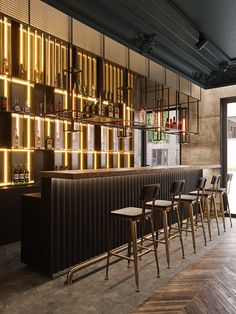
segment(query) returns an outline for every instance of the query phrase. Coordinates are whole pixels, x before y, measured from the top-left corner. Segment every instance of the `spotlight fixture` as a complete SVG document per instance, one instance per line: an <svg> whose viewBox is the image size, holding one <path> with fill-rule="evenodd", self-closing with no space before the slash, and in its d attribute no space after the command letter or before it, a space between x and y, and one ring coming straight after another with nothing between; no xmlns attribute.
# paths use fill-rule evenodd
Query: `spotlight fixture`
<svg viewBox="0 0 236 314"><path fill-rule="evenodd" d="M197 43L195 45L199 51L206 45L208 41L204 36L203 34L199 32L199 39Z"/></svg>
<svg viewBox="0 0 236 314"><path fill-rule="evenodd" d="M219 65L219 67L220 71L224 73L228 71L229 70L229 66L228 62L221 62Z"/></svg>

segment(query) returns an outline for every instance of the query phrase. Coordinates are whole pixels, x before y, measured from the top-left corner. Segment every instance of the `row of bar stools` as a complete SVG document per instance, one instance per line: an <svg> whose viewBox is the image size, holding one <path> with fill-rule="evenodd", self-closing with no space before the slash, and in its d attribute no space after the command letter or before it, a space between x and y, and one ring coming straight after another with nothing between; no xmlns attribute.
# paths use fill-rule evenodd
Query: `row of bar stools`
<svg viewBox="0 0 236 314"><path fill-rule="evenodd" d="M138 258L147 253L154 251L155 258L156 262L157 272L157 277L159 277L159 266L157 252L157 245L155 240L154 229L153 221L152 216L154 204L160 189L160 184L153 185L147 185L143 186L141 190L140 199L142 203L142 208L132 207L128 207L111 211L110 216L109 230L108 241L108 250L106 272L106 280L108 279L109 259L111 255L128 260L128 266L130 261L134 262L134 266L136 287L136 291L139 291L139 283L138 262ZM112 228L112 223L113 219L119 219L127 221L129 223L130 231L128 247L128 252L127 256L120 253L120 250L115 249L111 250ZM137 240L137 225L139 222L142 226L146 220L150 223L151 228L153 248L147 247L143 245L143 238L141 241L141 245L138 245ZM151 202L151 209L147 209L147 202ZM131 255L131 243L132 241L133 253L133 258ZM140 253L137 252L140 250Z"/></svg>
<svg viewBox="0 0 236 314"><path fill-rule="evenodd" d="M183 244L181 226L180 215L179 200L181 197L185 183L185 180L175 180L172 184L170 190L170 200L162 200L156 199L154 205L154 210L158 215L158 219L156 219L157 224L155 230L156 228L156 240L157 244L161 243L165 245L167 262L168 268L170 268L170 255L169 251L170 247L170 240L175 239L173 238L179 237L182 251L182 255L184 259L184 248ZM175 211L177 214L177 228L172 226L172 218L171 221L169 228L168 227L168 213L171 219ZM160 221L159 216L162 216L163 227L164 235L164 239L159 239ZM172 233L170 229L176 230L178 232ZM147 203L147 205L151 206L151 203Z"/></svg>
<svg viewBox="0 0 236 314"><path fill-rule="evenodd" d="M175 199L177 200L179 199L180 203L184 203L188 205L188 211L187 224L186 228L183 228L183 224L181 222L181 231L191 232L192 236L192 241L193 245L194 253L196 253L195 228L201 227L203 232L204 242L206 246L206 237L204 223L203 212L202 208L203 198L203 194L206 183L206 178L202 177L200 177L197 182L196 189L197 187L197 193L194 195L181 195L180 199L176 196ZM194 214L196 217L200 216L200 224L194 224ZM190 224L191 228L189 230L188 226L188 222L190 219Z"/></svg>
<svg viewBox="0 0 236 314"><path fill-rule="evenodd" d="M219 185L220 179L220 175L217 176L213 175L211 181L211 189L202 189L200 192L202 196L202 202L203 214L206 218L205 222L207 222L208 226L209 240L211 241L211 222L214 218L216 220L218 235L220 235L220 232L218 218L218 214L215 201L216 195L216 190ZM188 194L192 195L197 195L198 191L193 191Z"/></svg>

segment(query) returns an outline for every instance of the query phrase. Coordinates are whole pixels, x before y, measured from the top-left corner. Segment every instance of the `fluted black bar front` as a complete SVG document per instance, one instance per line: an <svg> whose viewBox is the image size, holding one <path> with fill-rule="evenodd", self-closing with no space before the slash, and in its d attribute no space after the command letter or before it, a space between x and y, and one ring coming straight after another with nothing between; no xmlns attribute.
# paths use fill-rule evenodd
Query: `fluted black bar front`
<svg viewBox="0 0 236 314"><path fill-rule="evenodd" d="M194 189L198 177L202 175L202 169L181 169L160 171L156 169L151 172L118 176L110 176L78 179L46 178L42 178L42 191L41 206L34 209L42 212L40 221L33 220L34 208L30 211L32 215L32 224L41 223L42 227L35 228L31 225L30 231L24 230L24 241L32 241L37 237L40 248L34 247L34 252L41 250L49 254L42 254L40 260L41 266L37 263L36 267L52 275L75 264L85 261L102 253L106 252L107 235L108 215L110 211L116 209L127 206L140 206L139 197L139 192L143 184L161 183L161 194L159 198L168 199L170 184L175 179L185 179L186 183L185 188L187 192ZM127 242L127 227L123 222L119 222L114 225L113 234L113 247L117 247ZM32 257L33 252L26 249L34 246L33 242L31 246L23 244L24 249L22 257L22 261L32 265L33 258ZM24 206L22 214L27 207L27 202L24 198ZM29 233L38 232L37 236ZM145 233L149 233L148 228Z"/></svg>

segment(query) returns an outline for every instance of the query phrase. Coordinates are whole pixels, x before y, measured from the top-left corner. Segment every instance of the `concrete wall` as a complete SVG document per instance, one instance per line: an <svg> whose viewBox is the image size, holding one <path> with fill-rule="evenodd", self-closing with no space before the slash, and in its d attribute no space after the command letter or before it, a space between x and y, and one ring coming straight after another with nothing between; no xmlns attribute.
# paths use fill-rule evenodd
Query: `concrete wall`
<svg viewBox="0 0 236 314"><path fill-rule="evenodd" d="M200 135L191 135L189 144L182 145L182 164L200 165L215 164L220 164L220 99L228 97L236 96L236 85L226 87L213 89L209 90L202 90L201 100L199 110L200 119L199 121L200 131Z"/></svg>

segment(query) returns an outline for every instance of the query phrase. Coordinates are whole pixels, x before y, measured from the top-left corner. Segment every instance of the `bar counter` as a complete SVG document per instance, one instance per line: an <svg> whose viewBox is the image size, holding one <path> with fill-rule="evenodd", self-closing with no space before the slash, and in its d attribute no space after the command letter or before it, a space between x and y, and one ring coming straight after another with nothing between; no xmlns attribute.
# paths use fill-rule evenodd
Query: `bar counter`
<svg viewBox="0 0 236 314"><path fill-rule="evenodd" d="M185 179L185 194L195 188L197 178L206 174L210 175L214 172L219 172L220 165L194 166L183 165L172 167L153 167L88 170L46 171L41 172L41 196L32 194L22 196L22 245L21 258L23 262L32 266L53 276L74 265L88 260L106 252L107 242L107 229L110 210L131 206L140 207L139 195L141 188L144 184L161 183L160 199L169 199L169 189L173 179ZM122 222L118 222L114 227L113 242L112 246L117 247L127 243L127 226ZM149 234L148 227L144 233Z"/></svg>

